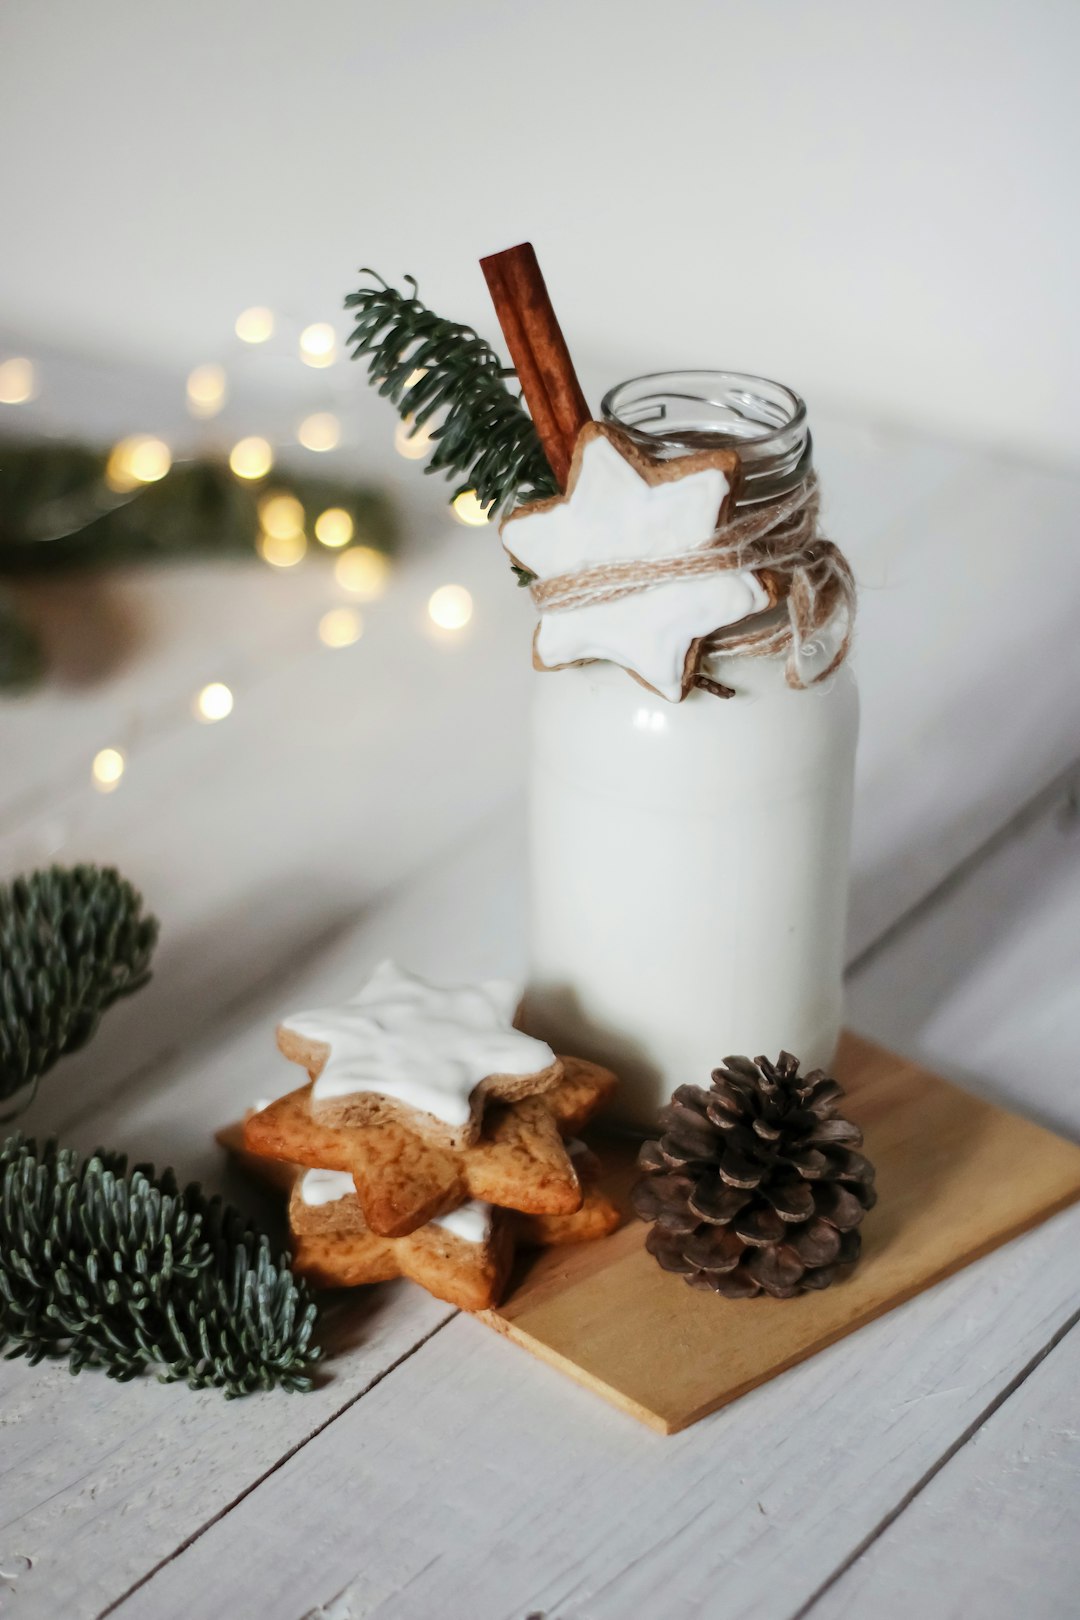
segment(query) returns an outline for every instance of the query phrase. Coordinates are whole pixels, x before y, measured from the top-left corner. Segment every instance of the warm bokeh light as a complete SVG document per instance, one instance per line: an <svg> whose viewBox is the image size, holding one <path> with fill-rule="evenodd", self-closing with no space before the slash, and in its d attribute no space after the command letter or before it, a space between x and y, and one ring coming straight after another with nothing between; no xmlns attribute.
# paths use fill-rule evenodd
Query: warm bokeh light
<svg viewBox="0 0 1080 1620"><path fill-rule="evenodd" d="M305 510L299 499L289 493L276 493L262 498L258 504L258 511L263 530L269 535L281 539L287 539L303 533L305 518Z"/></svg>
<svg viewBox="0 0 1080 1620"><path fill-rule="evenodd" d="M446 584L433 592L428 603L428 614L435 625L446 630L458 630L465 626L472 617L473 605L469 591L460 585Z"/></svg>
<svg viewBox="0 0 1080 1620"><path fill-rule="evenodd" d="M314 527L315 534L320 543L329 548L335 549L348 545L354 534L353 520L349 512L343 508L328 508L317 517Z"/></svg>
<svg viewBox="0 0 1080 1620"><path fill-rule="evenodd" d="M289 568L299 563L305 554L307 547L307 540L302 532L276 536L264 531L258 538L257 548L261 557L268 563L277 568Z"/></svg>
<svg viewBox="0 0 1080 1620"><path fill-rule="evenodd" d="M406 379L404 385L404 390L409 390L427 374L427 368L420 367L414 369Z"/></svg>
<svg viewBox="0 0 1080 1620"><path fill-rule="evenodd" d="M91 773L93 784L100 792L112 792L119 783L125 769L125 757L122 751L113 747L108 747L99 751L93 759Z"/></svg>
<svg viewBox="0 0 1080 1620"><path fill-rule="evenodd" d="M227 387L226 374L222 366L210 363L198 366L191 371L187 380L186 389L188 408L192 415L202 418L212 417L220 411L225 401Z"/></svg>
<svg viewBox="0 0 1080 1620"><path fill-rule="evenodd" d="M340 442L341 432L339 419L331 413L315 413L304 419L298 430L298 438L301 445L310 450L320 452L332 451Z"/></svg>
<svg viewBox="0 0 1080 1620"><path fill-rule="evenodd" d="M417 430L412 416L408 415L399 422L395 431L394 444L397 452L407 459L421 459L429 453L432 441L430 431L426 425Z"/></svg>
<svg viewBox="0 0 1080 1620"><path fill-rule="evenodd" d="M232 712L234 704L233 694L228 686L220 682L212 682L203 687L196 697L194 705L196 717L208 724L225 718Z"/></svg>
<svg viewBox="0 0 1080 1620"><path fill-rule="evenodd" d="M269 472L273 464L273 451L267 440L259 436L249 436L237 442L230 453L229 465L235 475L244 479L253 480L261 478Z"/></svg>
<svg viewBox="0 0 1080 1620"><path fill-rule="evenodd" d="M334 329L329 323L321 322L307 326L300 335L299 344L301 359L309 366L318 368L325 367L333 363L336 357L336 337Z"/></svg>
<svg viewBox="0 0 1080 1620"><path fill-rule="evenodd" d="M34 365L29 359L22 357L13 357L0 364L0 403L9 404L20 404L32 399L36 390L36 381Z"/></svg>
<svg viewBox="0 0 1080 1620"><path fill-rule="evenodd" d="M375 601L384 594L390 570L389 558L371 546L359 545L348 550L337 559L334 566L334 576L337 583L342 589L364 601Z"/></svg>
<svg viewBox="0 0 1080 1620"><path fill-rule="evenodd" d="M237 317L234 328L237 336L247 344L257 344L267 341L273 334L275 324L274 313L264 306L253 306L246 309Z"/></svg>
<svg viewBox="0 0 1080 1620"><path fill-rule="evenodd" d="M341 648L355 643L362 635L362 621L359 613L354 609L346 607L331 609L321 617L318 628L319 639L327 646L333 648Z"/></svg>
<svg viewBox="0 0 1080 1620"><path fill-rule="evenodd" d="M137 435L122 440L113 447L106 464L105 479L110 488L119 493L129 492L139 485L158 481L169 472L172 462L168 446L161 440L151 436Z"/></svg>
<svg viewBox="0 0 1080 1620"><path fill-rule="evenodd" d="M474 490L468 490L458 494L451 503L455 517L462 523L468 526L482 526L488 524L491 504L481 505Z"/></svg>

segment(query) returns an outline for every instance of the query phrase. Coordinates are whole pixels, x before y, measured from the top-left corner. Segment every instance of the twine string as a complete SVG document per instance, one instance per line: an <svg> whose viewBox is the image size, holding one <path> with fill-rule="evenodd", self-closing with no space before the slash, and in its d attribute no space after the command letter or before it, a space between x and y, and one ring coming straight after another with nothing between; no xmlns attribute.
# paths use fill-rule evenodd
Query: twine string
<svg viewBox="0 0 1080 1620"><path fill-rule="evenodd" d="M819 497L816 476L812 474L783 500L739 513L717 529L703 546L667 557L617 560L534 581L529 590L540 613L565 611L589 605L613 602L676 580L692 579L732 569L758 572L774 603L786 605L786 619L762 624L760 614L731 630L723 626L704 641L704 652L721 657L787 655L786 681L798 690L827 678L848 655L855 618L855 584L850 566L836 544L818 535ZM840 639L829 665L806 682L800 663L813 649L813 638L835 620Z"/></svg>

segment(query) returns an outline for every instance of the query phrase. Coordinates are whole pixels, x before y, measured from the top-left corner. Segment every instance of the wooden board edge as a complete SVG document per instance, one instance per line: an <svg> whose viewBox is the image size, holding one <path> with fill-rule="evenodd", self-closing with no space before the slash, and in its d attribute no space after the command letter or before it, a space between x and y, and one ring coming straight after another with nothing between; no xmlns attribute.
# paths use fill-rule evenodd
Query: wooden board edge
<svg viewBox="0 0 1080 1620"><path fill-rule="evenodd" d="M769 1370L765 1377L754 1377L713 1400L709 1400L684 1417L673 1418L656 1411L601 1380L569 1358L500 1315L498 1308L475 1313L478 1320L658 1434L675 1435L845 1338L1002 1247L1080 1203L1080 1186L978 1246L963 1252L918 1283L868 1307L835 1330L811 1342Z"/></svg>

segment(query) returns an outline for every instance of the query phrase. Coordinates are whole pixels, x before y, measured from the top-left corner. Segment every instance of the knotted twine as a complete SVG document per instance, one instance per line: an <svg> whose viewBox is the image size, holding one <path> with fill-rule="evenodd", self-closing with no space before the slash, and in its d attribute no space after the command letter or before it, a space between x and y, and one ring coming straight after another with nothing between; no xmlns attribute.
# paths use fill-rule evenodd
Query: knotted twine
<svg viewBox="0 0 1080 1620"><path fill-rule="evenodd" d="M810 474L795 490L777 502L739 512L718 528L702 547L665 557L617 560L531 582L531 597L541 614L617 601L675 580L690 579L730 569L760 572L773 600L786 605L786 617L779 622L744 621L745 628L719 629L703 641L703 653L726 657L786 654L786 684L799 690L826 679L848 655L853 632L856 597L854 577L845 556L834 543L818 535L819 497L816 475ZM807 683L800 662L816 650L812 640L835 620L841 635L832 660Z"/></svg>

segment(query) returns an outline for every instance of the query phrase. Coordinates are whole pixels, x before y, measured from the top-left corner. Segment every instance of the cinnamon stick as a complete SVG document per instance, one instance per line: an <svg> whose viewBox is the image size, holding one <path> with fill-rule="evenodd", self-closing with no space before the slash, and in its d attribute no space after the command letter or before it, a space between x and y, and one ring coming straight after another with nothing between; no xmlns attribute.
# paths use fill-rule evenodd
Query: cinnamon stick
<svg viewBox="0 0 1080 1620"><path fill-rule="evenodd" d="M577 435L591 416L554 311L532 244L524 243L480 260L480 262L521 387L543 448L560 489L565 488Z"/></svg>

